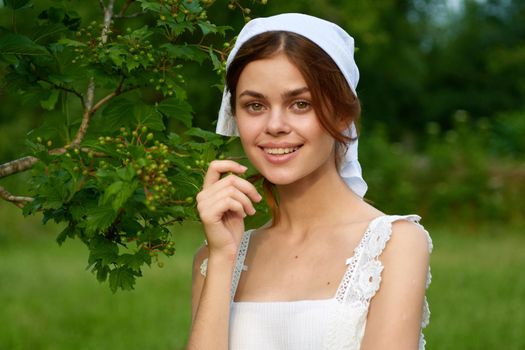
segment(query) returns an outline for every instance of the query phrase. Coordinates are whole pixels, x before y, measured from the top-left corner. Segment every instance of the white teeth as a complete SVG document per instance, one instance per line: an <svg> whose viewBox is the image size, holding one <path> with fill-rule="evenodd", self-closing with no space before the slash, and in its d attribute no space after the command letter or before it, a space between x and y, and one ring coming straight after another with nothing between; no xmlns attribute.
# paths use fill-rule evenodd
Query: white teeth
<svg viewBox="0 0 525 350"><path fill-rule="evenodd" d="M269 154L279 155L291 153L297 150L298 150L299 147L293 147L291 148L264 148L264 151Z"/></svg>

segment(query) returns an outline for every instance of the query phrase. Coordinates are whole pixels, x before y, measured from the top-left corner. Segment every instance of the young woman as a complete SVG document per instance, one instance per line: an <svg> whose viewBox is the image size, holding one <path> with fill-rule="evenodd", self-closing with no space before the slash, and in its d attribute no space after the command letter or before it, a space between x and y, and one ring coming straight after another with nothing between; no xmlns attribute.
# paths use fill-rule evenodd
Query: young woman
<svg viewBox="0 0 525 350"><path fill-rule="evenodd" d="M361 112L356 90L359 73L353 57L353 39L337 25L314 17L300 14L283 14L250 21L241 32L227 62L226 87L219 117L218 132L227 135L239 135L245 152L251 162L264 178L267 200L273 211L272 221L261 228L245 232L243 219L248 215L256 215L253 203L263 200L255 187L241 176L246 170L244 166L229 160L215 161L210 164L202 189L197 198L199 212L208 242L195 255L192 305L194 319L187 349L250 350L391 349L423 349L425 343L421 330L428 322L428 306L424 297L429 281L429 253L432 245L428 234L418 223L419 216L387 216L361 199L367 190L357 158L357 141L354 123Z"/></svg>

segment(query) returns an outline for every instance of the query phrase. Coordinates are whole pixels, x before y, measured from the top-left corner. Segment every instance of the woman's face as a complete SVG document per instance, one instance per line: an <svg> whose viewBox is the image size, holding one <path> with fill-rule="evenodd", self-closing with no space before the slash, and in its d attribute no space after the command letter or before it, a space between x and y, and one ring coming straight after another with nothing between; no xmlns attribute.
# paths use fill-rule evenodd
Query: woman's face
<svg viewBox="0 0 525 350"><path fill-rule="evenodd" d="M335 140L321 125L312 105L312 96L300 71L281 53L270 58L253 61L246 66L240 76L236 89L236 99L235 114L242 144L249 159L262 175L271 182L277 185L286 185L321 173L327 170L335 170L335 159L334 154Z"/></svg>

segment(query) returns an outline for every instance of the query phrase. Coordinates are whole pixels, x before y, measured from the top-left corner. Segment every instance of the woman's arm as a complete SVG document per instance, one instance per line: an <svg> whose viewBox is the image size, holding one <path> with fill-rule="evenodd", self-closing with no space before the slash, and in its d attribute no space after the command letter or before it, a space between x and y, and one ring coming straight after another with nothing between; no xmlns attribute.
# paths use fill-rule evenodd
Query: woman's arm
<svg viewBox="0 0 525 350"><path fill-rule="evenodd" d="M228 343L230 296L230 291L233 267L235 261L234 257L229 259L219 256L212 255L208 257L208 247L201 247L195 255L193 273L192 296L192 328L187 350L221 349L228 350ZM206 277L201 274L200 267L205 258L208 258L208 265Z"/></svg>
<svg viewBox="0 0 525 350"><path fill-rule="evenodd" d="M199 248L195 254L193 262L192 281L191 299L192 311L192 323L193 323L199 303L204 283L204 276L201 272L201 266L209 254L207 246L204 245Z"/></svg>
<svg viewBox="0 0 525 350"><path fill-rule="evenodd" d="M202 191L197 195L197 207L209 245L202 248L198 251L194 260L192 295L192 327L187 348L189 350L227 350L229 333L230 293L233 270L237 252L244 230L244 216L256 214L251 201L259 202L262 198L252 184L238 176L230 175L222 178L222 174L229 172L240 174L246 171L246 167L232 161L225 160L212 162L205 177ZM200 266L206 257L208 258L206 278L200 274Z"/></svg>
<svg viewBox="0 0 525 350"><path fill-rule="evenodd" d="M398 350L418 350L427 273L429 264L429 252L427 235L418 225L405 221L397 221L393 225L391 238L380 258L384 267L380 289L373 298L371 302L367 320L367 324L360 350L377 350L381 349Z"/></svg>

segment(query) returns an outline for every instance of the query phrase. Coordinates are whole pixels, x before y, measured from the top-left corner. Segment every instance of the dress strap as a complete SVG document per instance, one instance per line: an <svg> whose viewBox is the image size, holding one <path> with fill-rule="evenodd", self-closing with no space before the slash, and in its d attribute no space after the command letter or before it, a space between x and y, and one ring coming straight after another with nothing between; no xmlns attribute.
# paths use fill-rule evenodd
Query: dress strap
<svg viewBox="0 0 525 350"><path fill-rule="evenodd" d="M346 261L348 268L338 289L336 294L336 298L340 303L358 298L368 302L379 288L383 266L379 259L388 241L390 240L392 232L392 225L395 221L402 220L406 220L414 223L422 227L419 223L420 217L417 215L383 215L371 221L363 237L354 251L354 255ZM432 251L432 242L427 231L423 229L427 237L429 244L429 251ZM427 286L430 282L430 276L427 281Z"/></svg>
<svg viewBox="0 0 525 350"><path fill-rule="evenodd" d="M242 270L247 270L247 266L244 265L244 263L248 248L251 235L254 230L249 230L244 233L240 243L239 248L237 255L236 262L233 272L231 290L231 302L233 302L238 285L241 276Z"/></svg>

